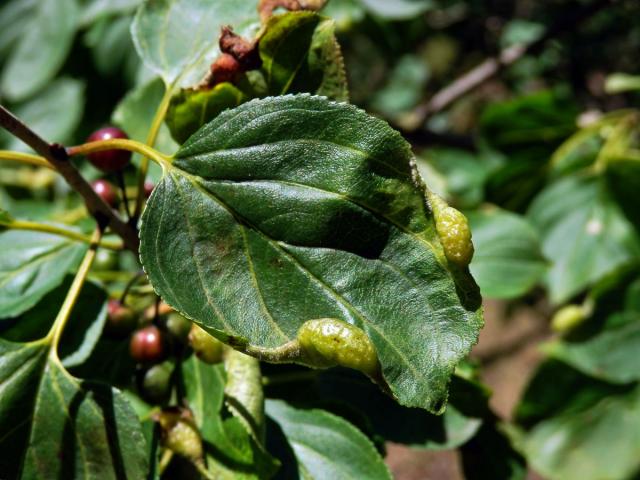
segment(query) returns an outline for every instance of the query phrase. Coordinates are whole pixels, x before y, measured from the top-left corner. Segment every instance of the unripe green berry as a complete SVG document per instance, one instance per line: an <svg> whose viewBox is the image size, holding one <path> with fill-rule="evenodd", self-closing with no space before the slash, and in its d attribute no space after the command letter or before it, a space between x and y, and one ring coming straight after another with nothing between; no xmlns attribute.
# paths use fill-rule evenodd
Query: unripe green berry
<svg viewBox="0 0 640 480"><path fill-rule="evenodd" d="M196 324L192 324L189 334L189 342L195 353L198 358L206 363L212 364L222 362L223 347L223 343L212 336Z"/></svg>
<svg viewBox="0 0 640 480"><path fill-rule="evenodd" d="M567 305L558 310L554 315L551 321L551 326L552 330L558 333L566 333L574 329L586 319L587 313L582 305Z"/></svg>
<svg viewBox="0 0 640 480"><path fill-rule="evenodd" d="M467 218L459 211L454 208L449 206L444 200L434 193L428 192L428 198L434 217L436 230L443 248L446 257L448 261L462 267L466 266L470 263L474 253L474 248L471 239L471 231L468 224Z"/></svg>
<svg viewBox="0 0 640 480"><path fill-rule="evenodd" d="M164 446L175 453L197 464L203 463L203 447L201 438L190 411L185 409L172 408L164 410L155 416L155 420L160 424L162 432L162 437Z"/></svg>
<svg viewBox="0 0 640 480"><path fill-rule="evenodd" d="M306 321L300 328L297 335L297 339L305 359L313 366L322 367L341 366L358 370L370 375L375 374L379 369L379 364L376 352L372 343L364 331L341 320L327 318Z"/></svg>
<svg viewBox="0 0 640 480"><path fill-rule="evenodd" d="M192 323L187 319L178 313L175 312L168 315L164 322L165 327L168 332L177 340L182 343L187 343Z"/></svg>
<svg viewBox="0 0 640 480"><path fill-rule="evenodd" d="M154 403L161 403L167 400L171 392L171 376L173 367L171 362L163 362L163 363L155 365L148 369L144 374L142 381L142 396L150 401Z"/></svg>

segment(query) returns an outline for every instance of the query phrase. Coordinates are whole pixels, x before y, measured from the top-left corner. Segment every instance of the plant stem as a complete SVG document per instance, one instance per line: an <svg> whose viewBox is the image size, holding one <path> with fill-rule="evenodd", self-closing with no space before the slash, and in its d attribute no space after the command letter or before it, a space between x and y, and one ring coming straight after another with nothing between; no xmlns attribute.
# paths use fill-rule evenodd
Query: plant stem
<svg viewBox="0 0 640 480"><path fill-rule="evenodd" d="M72 310L79 296L92 264L102 235L102 230L99 226L94 232L91 238L91 244L82 261L62 306L59 311L54 323L46 337L51 346L51 355L57 359L57 348L61 337Z"/></svg>
<svg viewBox="0 0 640 480"><path fill-rule="evenodd" d="M174 84L170 84L166 89L162 99L157 109L146 139L146 143L149 147L153 147L157 138L158 133L164 119L170 102ZM135 220L140 216L144 199L144 185L148 171L148 156L142 156L138 178L138 190L133 217Z"/></svg>
<svg viewBox="0 0 640 480"><path fill-rule="evenodd" d="M22 163L36 166L43 167L50 169L55 170L55 167L48 161L43 157L36 155L20 152L5 150L0 150L0 160L16 161Z"/></svg>
<svg viewBox="0 0 640 480"><path fill-rule="evenodd" d="M65 148L58 144L49 144L4 107L0 105L0 125L8 131L31 147L34 151L49 161L64 178L70 186L82 196L89 211L96 219L101 228L107 225L122 238L127 248L135 252L138 250L139 241L136 229L121 220L116 213L98 195L70 161Z"/></svg>
<svg viewBox="0 0 640 480"><path fill-rule="evenodd" d="M91 153L112 150L125 150L142 154L155 161L162 166L170 163L170 157L166 156L152 148L138 141L127 139L110 139L106 140L96 141L66 148L68 156L86 155Z"/></svg>
<svg viewBox="0 0 640 480"><path fill-rule="evenodd" d="M19 220L14 220L6 224L6 227L12 229L44 232L66 237L70 239L85 243L92 244L93 240L90 236L68 229L59 226L29 221ZM122 242L116 242L107 240L103 240L99 242L99 247L115 250L122 250L123 246Z"/></svg>

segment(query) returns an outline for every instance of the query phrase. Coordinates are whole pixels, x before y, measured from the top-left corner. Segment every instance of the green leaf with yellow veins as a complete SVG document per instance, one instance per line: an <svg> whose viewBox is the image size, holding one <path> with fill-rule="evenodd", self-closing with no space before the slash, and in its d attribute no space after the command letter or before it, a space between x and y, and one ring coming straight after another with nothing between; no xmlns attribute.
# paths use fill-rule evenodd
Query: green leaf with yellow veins
<svg viewBox="0 0 640 480"><path fill-rule="evenodd" d="M478 289L468 271L447 260L408 143L384 122L352 106L309 95L298 95L255 100L223 113L194 134L165 166L164 178L156 185L143 216L141 231L141 260L152 284L165 301L218 338L252 355L269 359L296 339L301 326L310 319L327 318L340 320L363 331L375 349L384 383L401 404L441 412L447 399L447 387L454 368L476 341L482 322Z"/></svg>

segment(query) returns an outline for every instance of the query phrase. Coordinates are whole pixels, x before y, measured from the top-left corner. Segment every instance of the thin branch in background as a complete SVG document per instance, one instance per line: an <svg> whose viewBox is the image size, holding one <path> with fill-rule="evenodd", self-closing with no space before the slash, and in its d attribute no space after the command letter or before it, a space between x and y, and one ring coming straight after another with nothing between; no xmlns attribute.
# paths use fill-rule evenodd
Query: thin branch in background
<svg viewBox="0 0 640 480"><path fill-rule="evenodd" d="M28 145L37 153L48 160L65 179L70 186L82 196L89 211L95 218L99 225L104 226L108 225L112 230L122 238L126 247L137 253L139 241L136 230L120 219L117 215L98 195L69 160L67 152L63 146L56 144L49 144L4 107L0 104L0 125Z"/></svg>
<svg viewBox="0 0 640 480"><path fill-rule="evenodd" d="M606 7L611 5L614 0L598 0L582 7L572 6L566 15L562 16L548 28L544 35L537 40L528 44L518 44L505 49L497 56L487 59L436 93L426 102L417 107L414 113L415 117L415 129L419 129L430 116L443 110L457 100L497 74L504 68L512 64L528 53L536 53L550 40L562 34L575 29L578 25Z"/></svg>

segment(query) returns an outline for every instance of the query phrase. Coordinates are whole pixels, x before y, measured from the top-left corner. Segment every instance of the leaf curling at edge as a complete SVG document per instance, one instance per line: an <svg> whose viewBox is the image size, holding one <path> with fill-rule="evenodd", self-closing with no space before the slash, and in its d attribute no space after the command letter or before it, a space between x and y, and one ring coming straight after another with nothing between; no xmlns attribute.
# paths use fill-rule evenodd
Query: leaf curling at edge
<svg viewBox="0 0 640 480"><path fill-rule="evenodd" d="M142 219L140 258L153 286L167 303L223 341L248 353L269 352L295 339L300 326L310 318L338 318L364 330L376 347L384 379L400 404L442 413L446 401L448 383L455 367L475 343L482 324L480 295L467 268L448 263L437 235L434 222L425 197L426 189L416 170L409 144L386 123L348 104L332 102L323 97L304 94L254 100L222 114L195 133L176 154L150 199Z"/></svg>

